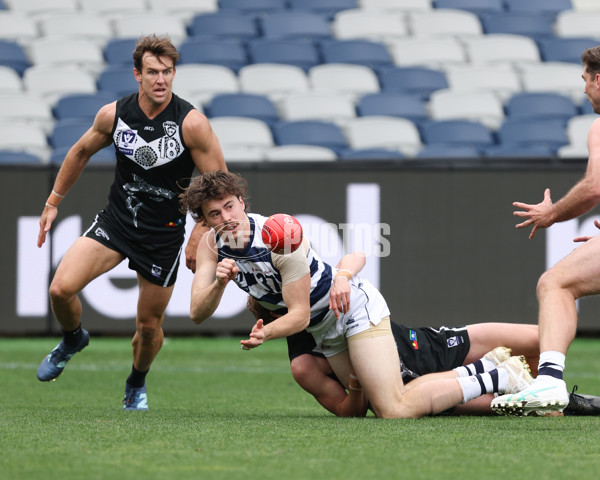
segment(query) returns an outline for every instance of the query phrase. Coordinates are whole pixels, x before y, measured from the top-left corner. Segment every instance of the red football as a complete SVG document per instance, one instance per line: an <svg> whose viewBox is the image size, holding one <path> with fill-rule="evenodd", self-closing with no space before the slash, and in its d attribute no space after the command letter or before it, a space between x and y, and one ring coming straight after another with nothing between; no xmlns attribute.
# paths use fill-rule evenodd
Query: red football
<svg viewBox="0 0 600 480"><path fill-rule="evenodd" d="M303 237L302 228L299 222L291 215L281 213L270 216L265 222L262 229L262 240L271 251L278 254L288 254L296 250L302 242Z"/></svg>

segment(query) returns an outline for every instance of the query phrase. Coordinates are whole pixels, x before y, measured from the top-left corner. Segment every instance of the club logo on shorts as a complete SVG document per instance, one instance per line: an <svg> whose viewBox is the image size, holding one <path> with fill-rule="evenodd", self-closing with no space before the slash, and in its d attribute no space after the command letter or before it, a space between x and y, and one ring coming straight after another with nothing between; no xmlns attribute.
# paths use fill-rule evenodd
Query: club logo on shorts
<svg viewBox="0 0 600 480"><path fill-rule="evenodd" d="M105 238L105 239L110 241L110 238L108 234L102 228L98 227L97 227L94 232L96 236Z"/></svg>
<svg viewBox="0 0 600 480"><path fill-rule="evenodd" d="M162 268L159 266L153 264L152 266L151 273L154 277L160 278L162 274Z"/></svg>
<svg viewBox="0 0 600 480"><path fill-rule="evenodd" d="M419 348L417 339L417 335L415 331L414 330L410 330L409 335L413 348L413 349L418 350Z"/></svg>
<svg viewBox="0 0 600 480"><path fill-rule="evenodd" d="M449 337L447 340L447 347L450 348L455 347L463 343L463 341L462 337L458 336L452 336L454 337Z"/></svg>

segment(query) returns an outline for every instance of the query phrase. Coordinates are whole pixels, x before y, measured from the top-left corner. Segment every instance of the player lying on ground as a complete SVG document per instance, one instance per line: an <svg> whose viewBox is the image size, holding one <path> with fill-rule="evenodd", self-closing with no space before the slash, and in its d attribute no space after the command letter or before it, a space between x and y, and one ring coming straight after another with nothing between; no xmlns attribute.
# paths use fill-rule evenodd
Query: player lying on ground
<svg viewBox="0 0 600 480"><path fill-rule="evenodd" d="M502 323L487 323L436 329L431 327L417 328L406 327L392 322L391 326L401 360L402 378L406 384L423 375L438 372L446 372L449 378L474 370L488 370L501 359L506 359L510 352L528 357L538 350L537 326ZM311 335L304 331L287 338L291 372L296 382L326 409L337 416L361 416L366 414L365 402L360 391L347 391L337 379L325 357L314 350L316 345ZM564 415L600 415L600 397L570 393L571 401L564 411ZM493 413L490 404L493 396L488 394L455 407L450 413L464 415L484 415ZM257 319L275 318L273 313L262 307L253 297L248 296L248 308ZM535 372L536 361L530 366ZM511 348L497 347L502 344ZM344 264L344 257L338 266Z"/></svg>
<svg viewBox="0 0 600 480"><path fill-rule="evenodd" d="M181 196L182 210L191 212L196 220L211 228L203 237L197 252L197 267L192 285L190 316L198 324L211 316L218 307L227 284L232 280L269 310L286 310L281 316L264 325L262 319L256 322L248 339L240 341L246 349L256 348L269 339L287 337L306 329L312 334L319 350L323 352L336 376L352 392L361 392L376 415L382 418L415 418L440 413L487 393L501 393L523 388L532 380L525 362L518 357L511 357L490 371L458 378L422 377L412 382L409 388L403 384L399 358L390 324L388 307L382 296L367 280L343 271L338 271L321 260L306 239L293 253L278 254L271 251L262 240L261 233L266 218L256 214L247 214L245 200L247 185L244 179L228 172L213 172L195 177ZM346 303L348 307L338 316L329 306L330 291L336 275L347 274L350 286Z"/></svg>

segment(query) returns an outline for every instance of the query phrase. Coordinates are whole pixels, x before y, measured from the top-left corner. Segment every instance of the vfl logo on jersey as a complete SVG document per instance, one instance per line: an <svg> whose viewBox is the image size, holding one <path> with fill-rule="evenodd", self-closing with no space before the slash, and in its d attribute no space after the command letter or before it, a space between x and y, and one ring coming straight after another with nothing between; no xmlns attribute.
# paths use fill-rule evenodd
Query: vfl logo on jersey
<svg viewBox="0 0 600 480"><path fill-rule="evenodd" d="M160 278L162 274L162 268L159 266L153 264L152 266L151 273L154 277Z"/></svg>
<svg viewBox="0 0 600 480"><path fill-rule="evenodd" d="M110 238L108 234L102 228L98 227L94 232L96 236L105 238L105 239L110 241Z"/></svg>
<svg viewBox="0 0 600 480"><path fill-rule="evenodd" d="M447 347L450 348L455 347L463 343L463 341L462 337L456 336L452 336L454 337L449 337L447 340Z"/></svg>
<svg viewBox="0 0 600 480"><path fill-rule="evenodd" d="M137 132L130 129L117 132L118 139L117 142L117 147L120 152L126 155L129 155L133 154L134 148L136 142L137 136Z"/></svg>
<svg viewBox="0 0 600 480"><path fill-rule="evenodd" d="M418 350L419 348L417 339L417 335L415 331L414 330L410 330L409 333L409 337L411 341L413 348L413 349Z"/></svg>

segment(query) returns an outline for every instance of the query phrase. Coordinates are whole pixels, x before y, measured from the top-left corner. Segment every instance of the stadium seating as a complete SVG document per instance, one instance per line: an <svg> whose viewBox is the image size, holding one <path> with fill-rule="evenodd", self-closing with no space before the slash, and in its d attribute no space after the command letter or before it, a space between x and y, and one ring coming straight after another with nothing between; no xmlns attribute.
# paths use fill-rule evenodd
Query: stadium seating
<svg viewBox="0 0 600 480"><path fill-rule="evenodd" d="M340 127L331 122L313 121L282 121L274 126L273 129L275 140L278 145L311 145L322 146L330 149L337 153L342 150L348 148L348 143Z"/></svg>
<svg viewBox="0 0 600 480"><path fill-rule="evenodd" d="M571 2L575 11L582 11L589 12L600 11L600 4L595 0L571 0Z"/></svg>
<svg viewBox="0 0 600 480"><path fill-rule="evenodd" d="M566 125L569 119L578 115L578 108L570 97L556 93L534 92L522 92L516 94L510 98L506 105L506 112L507 118L514 119L528 119L534 121L550 119L556 119L561 121Z"/></svg>
<svg viewBox="0 0 600 480"><path fill-rule="evenodd" d="M10 2L11 11L30 16L36 16L48 13L73 13L77 11L79 7L78 0L54 0L50 1L44 0L14 0Z"/></svg>
<svg viewBox="0 0 600 480"><path fill-rule="evenodd" d="M215 94L224 93L237 93L240 89L238 78L232 70L224 66L216 65L184 64L185 65L178 65L173 85L173 89L176 94L198 105L209 101Z"/></svg>
<svg viewBox="0 0 600 480"><path fill-rule="evenodd" d="M432 0L359 0L362 8L381 10L389 10L402 12L415 11L426 11L432 9Z"/></svg>
<svg viewBox="0 0 600 480"><path fill-rule="evenodd" d="M50 148L48 144L45 132L42 128L27 122L17 122L11 119L11 121L0 124L0 131L2 131L2 135L0 135L0 150L11 150L24 152L32 154L38 157L44 164L48 161L50 154Z"/></svg>
<svg viewBox="0 0 600 480"><path fill-rule="evenodd" d="M542 60L548 62L572 62L581 65L581 54L587 49L598 45L598 40L590 37L585 38L555 38L543 39L538 42Z"/></svg>
<svg viewBox="0 0 600 480"><path fill-rule="evenodd" d="M113 37L114 33L110 21L106 18L101 16L88 13L72 13L68 14L54 15L41 18L39 22L40 29L44 36L62 36L67 37L74 42L83 39L87 39L95 41L99 46L103 46Z"/></svg>
<svg viewBox="0 0 600 480"><path fill-rule="evenodd" d="M71 65L75 67L81 68L95 74L101 70L104 66L104 61L102 49L94 40L79 38L75 41L70 38L60 37L42 37L31 42L29 46L29 50L32 61L36 66L66 66Z"/></svg>
<svg viewBox="0 0 600 480"><path fill-rule="evenodd" d="M2 149L0 152L0 165L38 165L42 164L42 159L36 155L31 153L20 151L6 149Z"/></svg>
<svg viewBox="0 0 600 480"><path fill-rule="evenodd" d="M431 94L429 105L430 112L432 120L439 120L460 119L471 120L480 122L489 128L495 130L500 127L504 119L504 113L502 104L496 95L490 92L480 91L456 91L448 89L446 90L439 90Z"/></svg>
<svg viewBox="0 0 600 480"><path fill-rule="evenodd" d="M146 0L128 0L125 2L122 0L78 0L82 11L87 13L103 15L111 19L120 18L132 18L135 16L144 14L148 12Z"/></svg>
<svg viewBox="0 0 600 480"><path fill-rule="evenodd" d="M23 85L28 92L38 94L44 98L49 104L54 104L57 99L64 94L79 93L94 93L97 91L96 80L92 74L73 66L40 66L34 65L26 70L23 77Z"/></svg>
<svg viewBox="0 0 600 480"><path fill-rule="evenodd" d="M115 150L113 145L110 145L102 149L90 157L89 164L93 165L106 164L114 164L116 160ZM53 150L49 158L49 163L55 165L61 165L71 146L63 146Z"/></svg>
<svg viewBox="0 0 600 480"><path fill-rule="evenodd" d="M109 92L98 92L94 94L75 94L65 95L59 98L55 106L53 107L52 112L57 121L69 118L73 118L84 119L91 122L95 117L99 109L103 106L117 99L116 95Z"/></svg>
<svg viewBox="0 0 600 480"><path fill-rule="evenodd" d="M319 120L333 122L341 126L357 116L354 105L348 98L342 95L333 93L323 93L307 92L287 96L281 103L282 116L284 120Z"/></svg>
<svg viewBox="0 0 600 480"><path fill-rule="evenodd" d="M266 95L272 100L276 102L281 100L291 93L296 93L305 92L310 90L309 80L307 74L299 67L291 65L273 64L251 64L240 69L238 76L241 90L245 92Z"/></svg>
<svg viewBox="0 0 600 480"><path fill-rule="evenodd" d="M62 147L70 147L91 127L92 123L89 119L79 118L67 118L69 119L60 120L56 122L49 136L49 143L54 149Z"/></svg>
<svg viewBox="0 0 600 480"><path fill-rule="evenodd" d="M253 118L241 117L217 117L210 120L211 125L222 147L233 146L247 148L249 151L259 149L263 150L274 146L273 136L269 127L265 122Z"/></svg>
<svg viewBox="0 0 600 480"><path fill-rule="evenodd" d="M270 125L279 120L279 115L276 106L266 96L246 93L236 93L232 94L216 94L210 101L206 109L208 116L213 117L246 117L258 119Z"/></svg>
<svg viewBox="0 0 600 480"><path fill-rule="evenodd" d="M504 143L499 145L494 145L485 149L484 156L491 158L532 158L549 159L555 156L554 151L546 145L540 144L528 144L518 143L514 144L510 143Z"/></svg>
<svg viewBox="0 0 600 480"><path fill-rule="evenodd" d="M434 4L436 8L445 9L456 9L465 10L481 16L489 13L502 12L504 9L504 0L434 0Z"/></svg>
<svg viewBox="0 0 600 480"><path fill-rule="evenodd" d="M101 71L97 79L97 90L105 92L110 92L118 97L129 94L138 92L139 88L139 85L134 76L133 71L131 66L119 65L112 65Z"/></svg>
<svg viewBox="0 0 600 480"><path fill-rule="evenodd" d="M523 66L522 72L521 76L524 90L530 92L552 92L559 93L570 96L576 102L580 102L584 84L581 77L582 71L581 65L577 65L572 63L556 62L543 62L538 64L531 64Z"/></svg>
<svg viewBox="0 0 600 480"><path fill-rule="evenodd" d="M316 46L312 41L300 40L274 39L261 39L247 42L250 63L278 63L294 65L307 71L314 66L321 63L320 54Z"/></svg>
<svg viewBox="0 0 600 480"><path fill-rule="evenodd" d="M469 60L463 43L454 37L428 37L424 38L410 37L401 39L397 39L390 41L389 46L395 64L399 66L419 66L436 69L440 69L449 65L462 64L466 64Z"/></svg>
<svg viewBox="0 0 600 480"><path fill-rule="evenodd" d="M498 132L498 137L501 143L523 144L530 145L539 144L544 145L556 152L560 147L569 143L563 123L556 120L546 120L533 122L529 120L515 120L507 119L500 128Z"/></svg>
<svg viewBox="0 0 600 480"><path fill-rule="evenodd" d="M332 34L329 23L324 17L318 14L305 12L283 12L269 14L260 18L259 23L264 36L267 38L299 38L315 40L331 38Z"/></svg>
<svg viewBox="0 0 600 480"><path fill-rule="evenodd" d="M167 1L161 0L147 0L147 4L150 12L156 13L160 13L176 17L188 22L197 14L201 12L214 12L218 11L218 4L217 0L171 0Z"/></svg>
<svg viewBox="0 0 600 480"><path fill-rule="evenodd" d="M483 17L482 22L485 33L490 34L512 34L529 36L538 39L538 38L553 37L553 23L548 17L535 13L507 12L502 12L487 15Z"/></svg>
<svg viewBox="0 0 600 480"><path fill-rule="evenodd" d="M563 11L572 9L572 5L571 0L529 0L525 1L521 0L504 0L508 11L515 12L529 12L537 15L542 14L547 16L553 21L559 13Z"/></svg>
<svg viewBox="0 0 600 480"><path fill-rule="evenodd" d="M292 10L301 11L307 11L325 16L331 19L337 13L344 10L355 9L358 7L358 0L287 0Z"/></svg>
<svg viewBox="0 0 600 480"><path fill-rule="evenodd" d="M22 46L14 40L0 40L0 64L11 68L16 71L21 76L27 68L31 65L26 53Z"/></svg>
<svg viewBox="0 0 600 480"><path fill-rule="evenodd" d="M415 95L398 93L384 92L382 93L368 94L361 97L357 105L357 112L359 116L380 115L406 118L418 125L428 119L428 114L425 104L420 95Z"/></svg>
<svg viewBox="0 0 600 480"><path fill-rule="evenodd" d="M265 159L269 161L285 162L286 161L320 161L327 162L337 160L336 152L326 147L311 145L280 145L267 149L265 152Z"/></svg>
<svg viewBox="0 0 600 480"><path fill-rule="evenodd" d="M251 17L235 12L215 12L213 13L204 13L195 15L187 27L187 32L190 37L199 36L207 36L220 37L229 39L233 38L245 40L255 38L259 35L257 23Z"/></svg>
<svg viewBox="0 0 600 480"><path fill-rule="evenodd" d="M430 11L418 12L412 12L408 14L408 22L409 28L413 34L418 37L447 36L478 36L483 34L483 30L481 22L479 18L476 14L463 10L445 9L434 9Z"/></svg>
<svg viewBox="0 0 600 480"><path fill-rule="evenodd" d="M472 159L481 157L481 151L477 148L472 146L464 145L440 144L434 144L430 145L426 145L414 156L419 159L425 159L429 160L438 159Z"/></svg>
<svg viewBox="0 0 600 480"><path fill-rule="evenodd" d="M23 14L15 13L9 10L0 11L0 39L16 41L22 45L26 45L32 40L39 36L38 28L34 19Z"/></svg>
<svg viewBox="0 0 600 480"><path fill-rule="evenodd" d="M340 152L339 157L342 160L370 161L383 160L397 160L406 158L405 154L398 150L378 148L369 148L365 149L347 149Z"/></svg>
<svg viewBox="0 0 600 480"><path fill-rule="evenodd" d="M346 95L353 100L360 95L367 93L380 92L380 86L377 76L371 68L362 65L342 64L321 64L309 69L308 76L311 84L314 91L321 91L336 92Z"/></svg>
<svg viewBox="0 0 600 480"><path fill-rule="evenodd" d="M600 20L600 9L597 11L579 11L569 10L558 13L555 25L556 36L561 37L588 37L599 38L598 27Z"/></svg>
<svg viewBox="0 0 600 480"><path fill-rule="evenodd" d="M146 13L134 15L120 15L113 19L116 38L138 37L152 33L153 34L161 35L168 34L173 43L177 46L187 37L186 27L184 21L178 18L169 16L165 16L159 13ZM124 5L128 5L127 1Z"/></svg>
<svg viewBox="0 0 600 480"><path fill-rule="evenodd" d="M393 66L393 60L386 46L382 43L361 39L355 40L338 40L323 42L321 47L324 63L339 63L363 65L375 69L389 66Z"/></svg>
<svg viewBox="0 0 600 480"><path fill-rule="evenodd" d="M598 119L598 115L594 114L586 114L578 116L572 117L567 124L566 130L569 143L559 148L556 154L561 158L574 158L587 159L589 154L587 143L588 132L591 127L592 123Z"/></svg>
<svg viewBox="0 0 600 480"><path fill-rule="evenodd" d="M407 156L413 156L421 148L422 144L419 132L415 124L408 119L388 116L368 116L364 117L359 117L349 122L345 130L347 135L350 146L354 149L362 149L379 148L399 150Z"/></svg>
<svg viewBox="0 0 600 480"><path fill-rule="evenodd" d="M192 37L182 42L179 50L181 55L180 64L196 63L220 65L228 68L236 72L242 67L248 64L248 59L246 50L240 41L233 39L211 39Z"/></svg>
<svg viewBox="0 0 600 480"><path fill-rule="evenodd" d="M44 132L49 133L53 125L54 121L50 107L42 98L37 95L25 92L17 93L16 92L4 93L0 93L0 122L4 123L12 121L30 123L42 128Z"/></svg>
<svg viewBox="0 0 600 480"><path fill-rule="evenodd" d="M500 63L499 65L489 64L482 65L480 64L474 65L454 66L446 69L446 76L449 88L455 91L484 91L493 93L504 102L514 94L522 91L522 86L518 70L508 63Z"/></svg>
<svg viewBox="0 0 600 480"><path fill-rule="evenodd" d="M17 71L12 68L8 66L0 65L0 93L13 92L19 92L23 90L23 83Z"/></svg>
<svg viewBox="0 0 600 480"><path fill-rule="evenodd" d="M108 65L127 65L133 68L133 63L132 54L136 47L137 38L129 37L131 38L111 38L105 45L103 49L103 56Z"/></svg>
<svg viewBox="0 0 600 480"><path fill-rule="evenodd" d="M286 0L254 0L250 2L247 0L219 0L218 3L221 11L227 11L229 10L234 11L248 15L253 15L258 17L263 16L266 14L277 13L282 12L287 10L287 4Z"/></svg>
<svg viewBox="0 0 600 480"><path fill-rule="evenodd" d="M437 144L459 146L457 145L468 146L481 150L494 144L495 140L491 130L479 122L464 120L446 120L444 121L432 121L423 125L421 131L423 137L424 143L430 145Z"/></svg>
<svg viewBox="0 0 600 480"><path fill-rule="evenodd" d="M354 9L342 11L336 14L331 25L335 38L340 40L359 39L366 39L385 42L387 40L405 37L410 34L406 23L404 14L391 12L366 10L367 9Z"/></svg>
<svg viewBox="0 0 600 480"><path fill-rule="evenodd" d="M512 65L519 65L541 62L540 52L536 42L531 38L523 35L505 34L488 34L480 37L473 37L464 39L465 47L469 57L473 65L488 64L498 65L504 63Z"/></svg>
<svg viewBox="0 0 600 480"><path fill-rule="evenodd" d="M424 67L396 67L388 69L380 69L379 76L383 92L394 92L420 95L424 99L428 99L432 92L450 87L449 86L446 76L442 71Z"/></svg>

